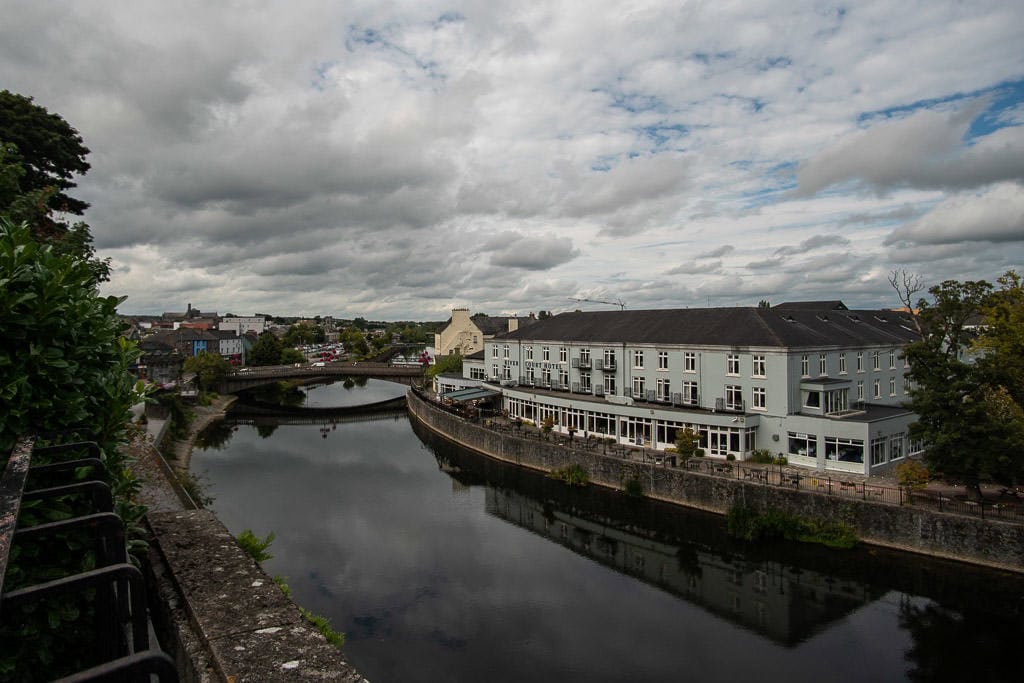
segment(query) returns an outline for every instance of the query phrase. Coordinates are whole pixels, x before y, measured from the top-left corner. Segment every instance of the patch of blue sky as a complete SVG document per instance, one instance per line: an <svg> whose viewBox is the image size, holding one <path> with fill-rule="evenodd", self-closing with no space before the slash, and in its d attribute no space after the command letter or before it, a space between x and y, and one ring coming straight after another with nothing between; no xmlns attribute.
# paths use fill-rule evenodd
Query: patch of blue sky
<svg viewBox="0 0 1024 683"><path fill-rule="evenodd" d="M754 113L758 113L766 106L766 102L760 98L729 94L720 93L715 96L728 101L734 101L739 102L746 106Z"/></svg>
<svg viewBox="0 0 1024 683"><path fill-rule="evenodd" d="M973 91L954 93L943 97L926 99L875 111L863 112L857 118L858 124L865 125L881 120L902 117L924 109L942 109L949 105L984 97L989 99L988 106L973 120L964 137L965 141L970 141L978 137L987 135L1001 128L1020 124L1012 118L1004 116L1005 112L1016 110L1024 104L1024 80L1003 82L989 87Z"/></svg>
<svg viewBox="0 0 1024 683"><path fill-rule="evenodd" d="M461 23L465 21L466 19L464 15L456 11L446 12L440 15L433 25L435 29L442 27L447 24Z"/></svg>
<svg viewBox="0 0 1024 683"><path fill-rule="evenodd" d="M789 57L781 56L769 57L761 61L757 66L759 71L767 71L775 69L782 69L787 68L792 65L792 61Z"/></svg>
<svg viewBox="0 0 1024 683"><path fill-rule="evenodd" d="M795 188L796 182L768 186L755 190L741 192L738 196L741 210L749 210L758 208L776 203L784 198L785 193Z"/></svg>
<svg viewBox="0 0 1024 683"><path fill-rule="evenodd" d="M659 123L651 125L639 127L635 129L638 135L643 138L653 141L658 148L671 140L677 140L686 136L689 132L689 127L683 124L671 124Z"/></svg>
<svg viewBox="0 0 1024 683"><path fill-rule="evenodd" d="M690 58L705 65L709 65L713 63L727 60L735 57L736 52L734 51L712 52L695 52L690 55Z"/></svg>
<svg viewBox="0 0 1024 683"><path fill-rule="evenodd" d="M313 67L314 76L311 82L311 87L318 91L324 91L327 86L329 72L338 63L334 61L329 61L318 64Z"/></svg>
<svg viewBox="0 0 1024 683"><path fill-rule="evenodd" d="M360 45L381 48L395 53L409 60L430 78L444 80L447 76L440 71L438 63L432 60L428 61L423 60L408 49L394 43L381 32L373 28L363 28L352 25L349 29L345 42L347 50L353 51L355 46Z"/></svg>

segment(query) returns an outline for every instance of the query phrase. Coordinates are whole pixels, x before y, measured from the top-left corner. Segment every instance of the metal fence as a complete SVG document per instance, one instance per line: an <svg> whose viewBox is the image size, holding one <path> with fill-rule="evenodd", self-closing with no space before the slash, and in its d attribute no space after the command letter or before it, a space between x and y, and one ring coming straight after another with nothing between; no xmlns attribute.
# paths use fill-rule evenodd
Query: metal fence
<svg viewBox="0 0 1024 683"><path fill-rule="evenodd" d="M15 446L0 475L0 576L0 624L17 626L24 617L37 612L48 616L51 630L63 628L71 640L88 639L94 663L60 680L65 681L151 681L150 673L165 681L178 681L174 665L166 654L150 647L144 579L140 570L128 561L123 521L114 513L110 487L103 481L104 469L97 444L89 442L34 449L32 439L22 438ZM66 501L79 499L81 509L57 520L25 525L19 513L40 500ZM94 617L64 621L47 614L47 605L59 605L64 596L75 596L92 602ZM36 581L6 582L15 550L36 548L32 563L35 574L46 577ZM73 565L88 567L78 572L48 566L46 558L74 559ZM54 464L32 465L32 457L45 454L57 460ZM94 562L76 559L73 555L93 551ZM32 486L35 480L47 482L42 486Z"/></svg>

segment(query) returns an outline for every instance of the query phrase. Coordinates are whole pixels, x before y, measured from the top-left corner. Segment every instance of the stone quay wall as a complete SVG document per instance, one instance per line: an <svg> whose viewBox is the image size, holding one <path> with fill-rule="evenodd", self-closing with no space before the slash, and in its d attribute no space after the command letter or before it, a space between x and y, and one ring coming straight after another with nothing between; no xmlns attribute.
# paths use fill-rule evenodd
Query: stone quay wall
<svg viewBox="0 0 1024 683"><path fill-rule="evenodd" d="M841 521L853 527L862 541L870 544L1024 573L1024 525L940 512L909 505L896 505L791 489L651 464L643 464L604 454L565 448L554 442L516 436L487 429L474 422L448 412L410 391L407 395L410 415L429 429L464 447L500 461L545 472L549 472L576 463L587 469L591 483L618 490L630 479L640 480L645 496L666 502L722 514L738 503L760 511L774 509L801 516Z"/></svg>

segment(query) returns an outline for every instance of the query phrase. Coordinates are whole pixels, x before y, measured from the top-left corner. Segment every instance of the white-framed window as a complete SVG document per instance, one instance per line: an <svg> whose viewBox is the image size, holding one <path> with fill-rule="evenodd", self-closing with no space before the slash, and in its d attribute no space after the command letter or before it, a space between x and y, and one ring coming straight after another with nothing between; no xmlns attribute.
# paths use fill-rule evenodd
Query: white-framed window
<svg viewBox="0 0 1024 683"><path fill-rule="evenodd" d="M765 387L752 387L752 397L751 408L757 410L766 410L766 391Z"/></svg>
<svg viewBox="0 0 1024 683"><path fill-rule="evenodd" d="M817 436L812 434L805 434L792 432L788 432L789 452L791 454L815 458L817 454Z"/></svg>
<svg viewBox="0 0 1024 683"><path fill-rule="evenodd" d="M670 388L670 380L666 378L659 378L657 381L657 396L660 401L668 401L671 399Z"/></svg>
<svg viewBox="0 0 1024 683"><path fill-rule="evenodd" d="M612 375L607 375L604 377L605 387L605 391L607 395L616 395L617 388L616 387L616 378Z"/></svg>
<svg viewBox="0 0 1024 683"><path fill-rule="evenodd" d="M847 374L847 368L846 353L839 353L839 374Z"/></svg>
<svg viewBox="0 0 1024 683"><path fill-rule="evenodd" d="M508 380L511 379L511 367L507 364L502 367L502 379Z"/></svg>
<svg viewBox="0 0 1024 683"><path fill-rule="evenodd" d="M589 348L585 348L580 350L580 365L589 365L591 360L590 350Z"/></svg>
<svg viewBox="0 0 1024 683"><path fill-rule="evenodd" d="M477 380L486 380L486 373L483 368L475 367L470 367L470 378Z"/></svg>
<svg viewBox="0 0 1024 683"><path fill-rule="evenodd" d="M634 350L634 369L644 369L644 350Z"/></svg>
<svg viewBox="0 0 1024 683"><path fill-rule="evenodd" d="M824 352L819 355L819 375L827 375L827 356Z"/></svg>
<svg viewBox="0 0 1024 683"><path fill-rule="evenodd" d="M632 393L634 398L646 398L646 391L645 378L642 376L634 376L633 379Z"/></svg>
<svg viewBox="0 0 1024 683"><path fill-rule="evenodd" d="M873 382L873 397L876 399L881 398L880 380L876 378Z"/></svg>
<svg viewBox="0 0 1024 683"><path fill-rule="evenodd" d="M542 361L550 361L550 351L549 347L545 346L542 349Z"/></svg>
<svg viewBox="0 0 1024 683"><path fill-rule="evenodd" d="M856 357L856 372L864 372L863 359L863 352L857 352Z"/></svg>
<svg viewBox="0 0 1024 683"><path fill-rule="evenodd" d="M603 354L604 356L604 364L606 368L614 369L616 365L616 354L615 350L605 349Z"/></svg>
<svg viewBox="0 0 1024 683"><path fill-rule="evenodd" d="M534 360L534 351L532 346L525 347L525 360Z"/></svg>
<svg viewBox="0 0 1024 683"><path fill-rule="evenodd" d="M683 403L691 405L698 405L698 383L694 381L684 381L682 385L683 391Z"/></svg>
<svg viewBox="0 0 1024 683"><path fill-rule="evenodd" d="M876 350L872 352L872 365L874 371L880 371L880 352Z"/></svg>
<svg viewBox="0 0 1024 683"><path fill-rule="evenodd" d="M658 352L658 370L669 370L669 357L668 352L660 351L662 352Z"/></svg>
<svg viewBox="0 0 1024 683"><path fill-rule="evenodd" d="M740 356L737 354L727 354L727 375L738 376L740 373Z"/></svg>
<svg viewBox="0 0 1024 683"><path fill-rule="evenodd" d="M696 372L696 356L695 352L684 352L684 372L691 373Z"/></svg>
<svg viewBox="0 0 1024 683"><path fill-rule="evenodd" d="M766 377L766 356L761 354L756 354L752 356L752 376L761 378Z"/></svg>
<svg viewBox="0 0 1024 683"><path fill-rule="evenodd" d="M809 359L808 355L801 355L801 376L805 377L809 376Z"/></svg>
<svg viewBox="0 0 1024 683"><path fill-rule="evenodd" d="M870 445L870 449L871 465L874 466L886 463L886 447L887 439L884 437L878 438L872 439Z"/></svg>
<svg viewBox="0 0 1024 683"><path fill-rule="evenodd" d="M896 369L896 350L890 350L889 355L889 369Z"/></svg>
<svg viewBox="0 0 1024 683"><path fill-rule="evenodd" d="M491 357L496 359L499 355L499 349L497 345L492 345L491 348Z"/></svg>
<svg viewBox="0 0 1024 683"><path fill-rule="evenodd" d="M727 409L738 410L743 410L742 387L738 385L725 385L725 404Z"/></svg>
<svg viewBox="0 0 1024 683"><path fill-rule="evenodd" d="M551 370L547 367L543 367L541 373L541 380L544 385L550 386L551 380Z"/></svg>
<svg viewBox="0 0 1024 683"><path fill-rule="evenodd" d="M896 378L892 375L889 379L889 392L890 396L896 396Z"/></svg>
<svg viewBox="0 0 1024 683"><path fill-rule="evenodd" d="M563 363L567 362L568 354L568 349L565 347L559 347L559 362Z"/></svg>
<svg viewBox="0 0 1024 683"><path fill-rule="evenodd" d="M863 401L865 397L864 388L864 380L858 380L856 384L857 400Z"/></svg>
<svg viewBox="0 0 1024 683"><path fill-rule="evenodd" d="M504 344L506 345L503 345L503 358L509 359L510 355L510 347L508 344Z"/></svg>
<svg viewBox="0 0 1024 683"><path fill-rule="evenodd" d="M591 372L580 372L580 387L581 391L587 392L591 391Z"/></svg>
<svg viewBox="0 0 1024 683"><path fill-rule="evenodd" d="M499 366L496 364L492 364L491 369L491 378L496 380L499 376Z"/></svg>
<svg viewBox="0 0 1024 683"><path fill-rule="evenodd" d="M899 433L891 436L889 441L890 461L901 459L905 456L904 449L904 433Z"/></svg>
<svg viewBox="0 0 1024 683"><path fill-rule="evenodd" d="M567 388L569 383L569 373L567 369L560 369L558 375L559 379L559 383L562 388Z"/></svg>
<svg viewBox="0 0 1024 683"><path fill-rule="evenodd" d="M864 441L857 439L825 436L825 453L826 459L841 462L860 463L864 463Z"/></svg>

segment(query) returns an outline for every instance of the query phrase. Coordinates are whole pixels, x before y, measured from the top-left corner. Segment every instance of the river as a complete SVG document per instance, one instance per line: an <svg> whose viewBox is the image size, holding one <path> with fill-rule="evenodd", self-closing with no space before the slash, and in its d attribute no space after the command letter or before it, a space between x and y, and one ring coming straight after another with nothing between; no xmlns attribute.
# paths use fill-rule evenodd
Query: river
<svg viewBox="0 0 1024 683"><path fill-rule="evenodd" d="M346 634L345 656L369 681L784 681L1019 680L1024 667L1015 655L1024 635L1024 577L868 547L845 552L787 543L752 546L728 538L721 517L624 496L595 487L579 489L459 449L412 425L403 411L316 418L325 424L302 424L300 406L323 408L381 401L405 392L401 385L371 380L328 385L261 397L292 407L280 416L244 417L246 401L196 447L191 466L213 499L212 508L232 532L275 533L267 572L285 577L296 602L321 615Z"/></svg>

